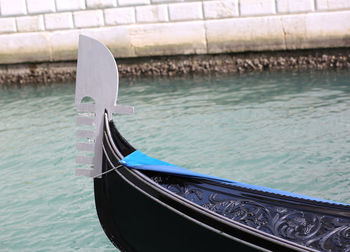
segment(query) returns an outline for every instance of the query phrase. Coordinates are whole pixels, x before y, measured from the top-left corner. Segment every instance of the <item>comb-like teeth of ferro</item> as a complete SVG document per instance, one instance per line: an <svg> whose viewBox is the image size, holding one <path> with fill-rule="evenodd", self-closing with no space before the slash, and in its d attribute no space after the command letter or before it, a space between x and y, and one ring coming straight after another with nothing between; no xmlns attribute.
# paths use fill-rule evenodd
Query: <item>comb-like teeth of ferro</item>
<svg viewBox="0 0 350 252"><path fill-rule="evenodd" d="M93 157L83 156L76 156L76 163L81 164L91 164L92 166L93 162Z"/></svg>
<svg viewBox="0 0 350 252"><path fill-rule="evenodd" d="M134 113L134 107L125 105L118 105L116 106L112 109L113 114L114 113L121 114L130 114Z"/></svg>
<svg viewBox="0 0 350 252"><path fill-rule="evenodd" d="M76 149L79 151L88 151L93 152L94 150L95 144L85 143L77 143L76 145Z"/></svg>
<svg viewBox="0 0 350 252"><path fill-rule="evenodd" d="M89 125L93 126L94 124L95 118L84 116L79 115L76 119L77 125Z"/></svg>
<svg viewBox="0 0 350 252"><path fill-rule="evenodd" d="M95 126L95 104L87 103L77 104L78 117L77 115L76 121L77 125ZM79 151L90 152L94 152L95 144L91 142L95 142L95 134L94 130L80 129L76 131L76 137L86 139L90 142L86 143L77 143L75 148ZM93 165L93 156L76 156L76 163L81 164L89 165ZM80 168L79 174L92 172L92 170L90 169L85 170Z"/></svg>
<svg viewBox="0 0 350 252"><path fill-rule="evenodd" d="M96 110L95 104L87 103L81 103L83 104L78 104L77 107L78 112L85 112L94 113Z"/></svg>
<svg viewBox="0 0 350 252"><path fill-rule="evenodd" d="M76 132L76 136L79 138L86 138L91 139L95 138L94 132L89 130L77 130Z"/></svg>

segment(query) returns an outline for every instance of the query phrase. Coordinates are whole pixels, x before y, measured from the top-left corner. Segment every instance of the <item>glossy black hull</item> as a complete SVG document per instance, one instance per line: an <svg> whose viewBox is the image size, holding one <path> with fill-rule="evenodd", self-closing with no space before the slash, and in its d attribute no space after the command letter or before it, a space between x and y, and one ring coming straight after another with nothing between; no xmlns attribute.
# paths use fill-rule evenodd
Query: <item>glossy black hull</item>
<svg viewBox="0 0 350 252"><path fill-rule="evenodd" d="M121 136L112 123L106 121L103 145L104 152L102 172L113 170L99 178L94 179L94 183L96 207L101 224L105 232L114 245L123 251L240 251L263 250L284 251L291 250L308 251L321 250L344 251L347 233L338 235L332 241L329 234L336 234L339 230L345 232L350 228L349 208L342 206L324 204L301 199L290 198L257 191L229 186L205 180L185 178L153 172L139 172L120 165L118 160L134 151L133 147ZM313 225L318 221L328 222L319 224L319 230L311 236ZM329 236L317 239L322 232ZM308 233L304 234L309 229Z"/></svg>
<svg viewBox="0 0 350 252"><path fill-rule="evenodd" d="M122 169L119 174L112 174L107 182L119 185L114 187L107 186L99 181L95 181L95 192L115 195L114 199L109 198L101 199L96 199L96 206L104 206L97 209L103 209L98 212L104 229L110 240L122 251L232 251L233 248L239 251L256 251L240 242L235 241L200 223L197 223L195 219L185 217L179 212L174 211L149 195L142 192L130 185L122 174L134 176L124 169ZM116 195L114 190L118 190L118 195ZM110 211L104 211L107 206Z"/></svg>
<svg viewBox="0 0 350 252"><path fill-rule="evenodd" d="M102 226L105 232L114 245L123 251L232 251L233 248L242 251L256 251L254 243L249 246L233 237L228 236L206 224L195 219L200 217L197 212L192 212L196 218L183 214L186 210L182 204L173 199L164 195L153 187L141 173L130 170L124 167L122 167L105 175L104 174L102 179L94 179L95 199L97 212ZM118 160L111 151L108 140L104 139L105 151L108 157L104 156L103 161L103 172L113 168L111 164L118 165ZM210 224L213 224L211 218L208 217Z"/></svg>

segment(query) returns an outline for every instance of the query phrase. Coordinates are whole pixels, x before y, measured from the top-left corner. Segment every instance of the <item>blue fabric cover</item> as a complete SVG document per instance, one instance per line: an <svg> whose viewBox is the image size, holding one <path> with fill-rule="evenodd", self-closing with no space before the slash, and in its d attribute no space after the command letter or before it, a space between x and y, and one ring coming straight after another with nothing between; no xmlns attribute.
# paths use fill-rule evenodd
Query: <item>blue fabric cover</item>
<svg viewBox="0 0 350 252"><path fill-rule="evenodd" d="M229 180L209 175L199 173L162 161L148 156L137 150L122 159L120 163L125 166L132 169L154 171L159 172L188 177L206 179L233 185L251 189L256 190L294 197L322 202L330 203L350 206L347 204L338 202L315 198L293 193L265 187L247 184L245 183Z"/></svg>

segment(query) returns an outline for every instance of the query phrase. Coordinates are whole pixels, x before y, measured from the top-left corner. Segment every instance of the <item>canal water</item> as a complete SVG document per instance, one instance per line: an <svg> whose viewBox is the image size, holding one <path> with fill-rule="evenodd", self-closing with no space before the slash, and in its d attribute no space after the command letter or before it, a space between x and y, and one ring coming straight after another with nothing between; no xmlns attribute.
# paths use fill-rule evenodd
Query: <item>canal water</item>
<svg viewBox="0 0 350 252"><path fill-rule="evenodd" d="M215 77L211 76L162 79L121 80L118 103L135 106L135 115L114 116L117 125L122 133L135 147L151 156L200 172L253 184L281 189L311 196L350 203L350 72L301 72L295 73L258 73ZM0 251L114 251L113 247L105 236L99 224L94 205L93 184L91 179L74 176L75 137L74 83L36 86L0 87L0 94Z"/></svg>

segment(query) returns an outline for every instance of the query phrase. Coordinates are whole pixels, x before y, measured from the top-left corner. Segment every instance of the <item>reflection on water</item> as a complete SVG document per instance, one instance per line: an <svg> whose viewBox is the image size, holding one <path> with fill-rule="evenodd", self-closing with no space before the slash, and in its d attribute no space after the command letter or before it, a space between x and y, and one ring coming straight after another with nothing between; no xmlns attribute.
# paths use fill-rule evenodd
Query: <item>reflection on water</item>
<svg viewBox="0 0 350 252"><path fill-rule="evenodd" d="M131 116L114 116L117 125L126 138L137 148L150 155L196 171L240 181L338 201L350 203L349 183L350 145L350 75L346 72L308 73L258 73L232 76L161 79L120 80L119 104L134 105L136 113ZM25 248L31 251L42 250L84 250L92 249L99 251L114 250L104 235L95 213L92 180L74 176L75 134L74 84L56 84L46 86L29 86L18 88L0 88L0 138L2 142L0 146L0 175L2 179L0 185L0 250L16 251Z"/></svg>

